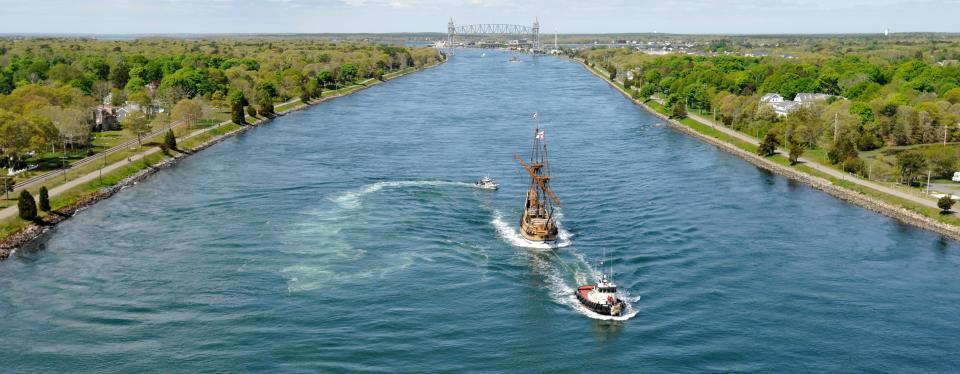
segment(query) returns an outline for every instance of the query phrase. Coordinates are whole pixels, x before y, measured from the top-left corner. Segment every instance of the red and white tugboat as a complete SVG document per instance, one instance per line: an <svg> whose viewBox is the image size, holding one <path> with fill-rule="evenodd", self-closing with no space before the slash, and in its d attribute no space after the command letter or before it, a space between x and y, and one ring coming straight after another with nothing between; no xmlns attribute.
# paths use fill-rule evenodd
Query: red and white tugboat
<svg viewBox="0 0 960 374"><path fill-rule="evenodd" d="M609 316L621 316L626 308L625 302L616 296L617 287L612 281L607 279L606 274L598 279L598 283L594 285L584 285L577 288L576 295L578 300L589 309L599 314Z"/></svg>

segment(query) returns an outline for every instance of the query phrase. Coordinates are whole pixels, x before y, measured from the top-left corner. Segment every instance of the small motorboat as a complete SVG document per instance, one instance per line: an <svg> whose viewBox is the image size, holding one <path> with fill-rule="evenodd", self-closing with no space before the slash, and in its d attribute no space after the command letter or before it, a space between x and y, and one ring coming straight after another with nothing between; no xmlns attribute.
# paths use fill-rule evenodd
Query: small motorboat
<svg viewBox="0 0 960 374"><path fill-rule="evenodd" d="M604 275L598 279L597 285L584 285L577 288L576 295L578 300L589 309L599 314L609 316L621 316L625 310L626 304L616 296L617 286Z"/></svg>
<svg viewBox="0 0 960 374"><path fill-rule="evenodd" d="M508 61L513 62L518 62L522 61L516 56L514 56Z"/></svg>
<svg viewBox="0 0 960 374"><path fill-rule="evenodd" d="M496 181L490 178L485 176L480 180L475 182L475 185L477 188L489 190L498 190L499 185Z"/></svg>

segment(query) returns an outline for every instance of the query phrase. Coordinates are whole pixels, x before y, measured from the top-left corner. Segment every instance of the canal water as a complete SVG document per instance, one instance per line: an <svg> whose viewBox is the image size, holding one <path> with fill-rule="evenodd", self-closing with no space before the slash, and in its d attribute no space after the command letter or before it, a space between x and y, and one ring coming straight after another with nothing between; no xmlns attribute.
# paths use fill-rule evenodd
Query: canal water
<svg viewBox="0 0 960 374"><path fill-rule="evenodd" d="M522 56L519 63L503 52L460 51L449 63L275 120L205 151L75 216L40 242L0 264L0 342L4 348L3 372L452 372L688 372L721 371L804 372L954 372L960 369L960 244L842 202L823 193L756 168L739 159L668 128L575 63L555 58ZM549 146L554 189L561 200L564 247L554 250L521 247L515 232L527 180L513 157L532 148L534 111L539 113ZM632 313L628 320L602 320L578 308L572 293L578 282L595 277L604 253ZM487 174L503 183L498 192L475 190L469 183Z"/></svg>

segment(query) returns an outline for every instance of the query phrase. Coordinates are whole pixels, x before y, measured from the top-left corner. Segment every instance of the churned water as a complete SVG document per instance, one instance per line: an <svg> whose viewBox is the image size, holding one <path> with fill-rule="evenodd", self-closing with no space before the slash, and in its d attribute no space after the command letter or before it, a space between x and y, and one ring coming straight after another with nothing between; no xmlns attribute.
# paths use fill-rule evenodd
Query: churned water
<svg viewBox="0 0 960 374"><path fill-rule="evenodd" d="M77 215L40 242L0 264L0 342L4 348L3 372L354 372L588 372L764 371L956 372L960 367L960 244L842 202L820 192L769 173L668 128L573 62L547 57L511 62L508 53L461 51L451 62L275 121L209 149ZM553 250L524 247L514 234L527 182L513 156L531 149L534 111L540 112L549 145L554 189L562 201L563 247ZM572 294L577 283L594 277L604 251L632 311L625 321L600 320L578 307ZM486 174L501 181L498 192L474 190L470 183Z"/></svg>

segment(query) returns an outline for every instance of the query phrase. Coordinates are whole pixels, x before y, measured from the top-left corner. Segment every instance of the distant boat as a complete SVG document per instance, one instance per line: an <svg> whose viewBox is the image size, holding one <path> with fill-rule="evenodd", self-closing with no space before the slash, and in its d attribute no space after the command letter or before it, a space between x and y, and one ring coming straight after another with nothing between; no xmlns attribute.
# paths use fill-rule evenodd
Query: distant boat
<svg viewBox="0 0 960 374"><path fill-rule="evenodd" d="M477 188L489 190L498 190L499 185L496 181L486 176L480 180L475 182L474 184Z"/></svg>
<svg viewBox="0 0 960 374"><path fill-rule="evenodd" d="M518 62L522 61L516 56L514 56L508 61L513 62Z"/></svg>
<svg viewBox="0 0 960 374"><path fill-rule="evenodd" d="M481 56L482 57L486 57L486 53L482 53Z"/></svg>
<svg viewBox="0 0 960 374"><path fill-rule="evenodd" d="M520 235L528 240L536 242L557 242L558 228L555 221L554 210L554 203L558 208L560 204L559 198L549 189L550 176L548 171L547 150L544 131L539 129L538 115L534 113L535 135L533 151L528 165L517 153L515 157L530 175L530 186L526 194L525 206L520 221Z"/></svg>

